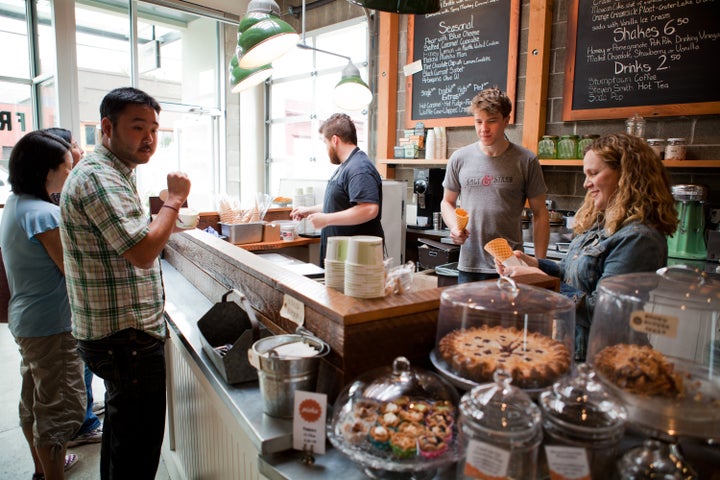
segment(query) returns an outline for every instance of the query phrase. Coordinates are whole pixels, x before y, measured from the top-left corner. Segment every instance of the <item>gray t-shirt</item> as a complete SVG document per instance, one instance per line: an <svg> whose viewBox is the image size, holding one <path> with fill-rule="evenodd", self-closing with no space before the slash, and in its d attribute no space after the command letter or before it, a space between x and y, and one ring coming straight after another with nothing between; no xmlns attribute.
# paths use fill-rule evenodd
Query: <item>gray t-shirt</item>
<svg viewBox="0 0 720 480"><path fill-rule="evenodd" d="M539 161L534 153L520 146L511 143L505 152L498 157L486 156L477 142L456 150L449 160L443 185L445 189L459 193L462 207L469 212L468 230L470 235L461 248L458 269L465 272L496 273L492 256L482 248L487 242L498 237L506 238L513 249L522 250L521 216L526 199L541 195L547 191Z"/></svg>

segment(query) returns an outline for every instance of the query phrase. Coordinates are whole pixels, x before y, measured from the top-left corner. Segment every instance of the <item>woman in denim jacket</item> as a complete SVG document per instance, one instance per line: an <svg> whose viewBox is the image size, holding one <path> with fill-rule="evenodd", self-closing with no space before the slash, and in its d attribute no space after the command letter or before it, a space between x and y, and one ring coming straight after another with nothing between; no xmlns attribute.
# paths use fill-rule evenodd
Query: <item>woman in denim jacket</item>
<svg viewBox="0 0 720 480"><path fill-rule="evenodd" d="M576 329L575 356L578 361L585 361L588 336L597 298L597 286L600 280L615 275L656 270L667 264L667 236L674 233L679 223L667 171L657 155L643 139L622 133L606 135L595 140L586 151L583 161L585 200L575 216L574 237L570 244L566 257L558 264L550 260L536 259L518 251L513 253L529 266L507 267L496 263L501 274L509 276L541 272L561 278L561 292L576 303Z"/></svg>

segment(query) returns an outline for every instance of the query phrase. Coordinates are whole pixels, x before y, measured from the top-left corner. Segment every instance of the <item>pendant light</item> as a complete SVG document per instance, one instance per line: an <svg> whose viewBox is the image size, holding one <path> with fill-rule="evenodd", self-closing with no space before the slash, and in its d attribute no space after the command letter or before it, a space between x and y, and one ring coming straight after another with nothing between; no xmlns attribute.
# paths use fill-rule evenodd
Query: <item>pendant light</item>
<svg viewBox="0 0 720 480"><path fill-rule="evenodd" d="M298 43L297 47L303 49L310 50L335 56L346 59L348 63L342 72L341 78L334 88L332 96L334 103L339 107L346 110L355 111L360 110L368 106L372 100L373 96L371 89L363 80L360 75L359 69L353 64L351 58L347 56L324 50L302 43Z"/></svg>
<svg viewBox="0 0 720 480"><path fill-rule="evenodd" d="M358 68L349 61L348 65L343 70L341 79L334 89L333 94L334 103L339 107L346 110L355 111L365 108L372 100L373 96L369 87L362 79Z"/></svg>
<svg viewBox="0 0 720 480"><path fill-rule="evenodd" d="M434 13L440 10L440 0L348 0L354 4L359 5L365 8L400 14L423 14Z"/></svg>
<svg viewBox="0 0 720 480"><path fill-rule="evenodd" d="M273 71L271 64L267 64L253 69L244 69L239 66L237 56L233 56L230 63L230 71L229 80L232 87L232 93L238 93L242 91L253 87L263 82L272 75Z"/></svg>
<svg viewBox="0 0 720 480"><path fill-rule="evenodd" d="M279 8L275 0L253 0L249 3L247 13L238 26L238 38L236 54L240 68L247 69L257 68L270 63L286 53L296 45L299 37L295 30L286 22L280 19Z"/></svg>
<svg viewBox="0 0 720 480"><path fill-rule="evenodd" d="M306 1L302 0L302 17L301 21L302 31L301 42L297 44L298 48L310 50L335 56L346 59L349 62L342 72L341 79L336 85L333 91L332 97L335 105L342 109L353 111L358 111L368 106L371 102L373 98L372 90L361 78L359 70L352 62L350 57L310 46L305 43L305 23Z"/></svg>

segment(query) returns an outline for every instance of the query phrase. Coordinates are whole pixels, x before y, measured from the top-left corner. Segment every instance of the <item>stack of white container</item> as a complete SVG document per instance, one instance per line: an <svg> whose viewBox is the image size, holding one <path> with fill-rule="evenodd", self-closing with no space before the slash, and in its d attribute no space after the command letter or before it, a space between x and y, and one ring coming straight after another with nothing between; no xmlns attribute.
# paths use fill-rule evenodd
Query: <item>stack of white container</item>
<svg viewBox="0 0 720 480"><path fill-rule="evenodd" d="M345 265L345 271L344 294L359 298L376 298L385 296L385 271L383 261L383 241L381 237L371 236L354 236L350 238Z"/></svg>
<svg viewBox="0 0 720 480"><path fill-rule="evenodd" d="M295 194L292 199L293 207L314 206L315 202L314 191L313 187L310 186L306 187L299 187L295 189ZM310 233L314 230L312 226L305 218L297 222L297 234L303 234Z"/></svg>
<svg viewBox="0 0 720 480"><path fill-rule="evenodd" d="M385 270L383 260L383 241L381 237L371 236L354 236L350 237L329 237L326 249L325 266L325 285L342 291L347 295L358 298L376 298L385 296Z"/></svg>
<svg viewBox="0 0 720 480"><path fill-rule="evenodd" d="M351 237L347 236L336 236L327 238L325 262L324 267L325 273L324 278L326 286L344 293L345 271L345 263L347 256L347 252L349 241Z"/></svg>
<svg viewBox="0 0 720 480"><path fill-rule="evenodd" d="M425 142L425 159L445 159L447 154L447 144L446 127L435 127L432 129L428 129Z"/></svg>

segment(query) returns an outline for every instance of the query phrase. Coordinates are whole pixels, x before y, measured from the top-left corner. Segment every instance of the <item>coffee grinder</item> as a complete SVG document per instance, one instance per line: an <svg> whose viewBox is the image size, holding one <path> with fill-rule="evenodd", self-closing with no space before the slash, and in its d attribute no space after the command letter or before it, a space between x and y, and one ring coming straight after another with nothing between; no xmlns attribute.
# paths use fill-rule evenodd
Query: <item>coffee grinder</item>
<svg viewBox="0 0 720 480"><path fill-rule="evenodd" d="M707 253L705 237L705 220L704 203L707 193L707 187L700 185L673 185L671 189L679 219L679 223L676 232L668 238L668 256L672 258L689 259L697 260L706 258Z"/></svg>
<svg viewBox="0 0 720 480"><path fill-rule="evenodd" d="M417 210L418 228L433 228L432 222L433 212L440 212L440 206L443 195L443 188L442 184L445 174L445 170L440 168L419 168L414 170L414 175L413 192L417 197ZM424 217L425 221L421 221Z"/></svg>

